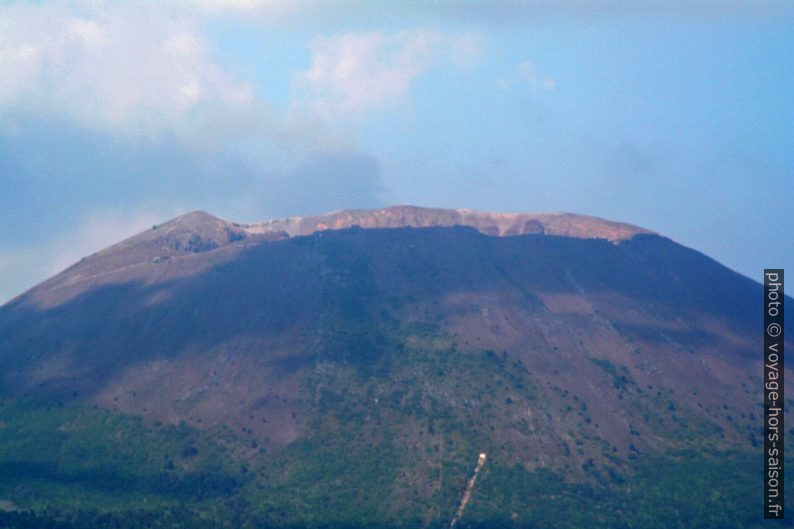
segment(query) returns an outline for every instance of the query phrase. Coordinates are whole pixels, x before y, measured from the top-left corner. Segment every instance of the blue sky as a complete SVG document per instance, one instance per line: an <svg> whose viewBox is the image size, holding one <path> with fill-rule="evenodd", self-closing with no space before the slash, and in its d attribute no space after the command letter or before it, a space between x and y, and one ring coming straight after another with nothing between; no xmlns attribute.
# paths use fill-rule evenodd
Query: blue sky
<svg viewBox="0 0 794 529"><path fill-rule="evenodd" d="M180 213L200 208L226 219L245 222L346 208L406 204L508 211L568 211L628 222L660 232L758 281L764 267L794 267L794 9L785 2L632 1L520 2L267 2L259 0L179 0L171 3L135 1L3 2L0 7L0 302L5 301L88 254Z"/></svg>

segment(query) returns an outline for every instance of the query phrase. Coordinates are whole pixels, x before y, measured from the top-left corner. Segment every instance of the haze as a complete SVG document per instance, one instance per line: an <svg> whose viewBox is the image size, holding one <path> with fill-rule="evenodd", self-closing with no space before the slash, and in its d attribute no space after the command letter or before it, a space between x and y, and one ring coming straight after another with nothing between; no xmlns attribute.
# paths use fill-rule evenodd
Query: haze
<svg viewBox="0 0 794 529"><path fill-rule="evenodd" d="M399 204L501 211L567 211L637 224L695 248L757 281L764 267L794 267L794 252L786 239L794 225L794 95L794 9L782 2L753 2L748 8L704 1L684 3L576 2L562 8L551 2L494 2L487 5L412 2L376 10L363 1L338 3L183 0L178 2L4 2L0 11L0 303L7 300L86 255L181 213L200 208L228 220L248 222L341 209Z"/></svg>

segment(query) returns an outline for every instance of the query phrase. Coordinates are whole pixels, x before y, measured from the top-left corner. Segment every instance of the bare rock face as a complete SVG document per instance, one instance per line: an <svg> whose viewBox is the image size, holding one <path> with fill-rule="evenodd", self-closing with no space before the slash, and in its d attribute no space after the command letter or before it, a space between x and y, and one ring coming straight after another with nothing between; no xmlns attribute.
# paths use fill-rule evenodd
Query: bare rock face
<svg viewBox="0 0 794 529"><path fill-rule="evenodd" d="M476 211L465 209L441 209L406 206L397 206L378 210L346 210L318 216L290 218L243 226L247 233L266 233L272 231L283 231L292 235L308 235L317 231L332 229L341 229L357 226L364 228L439 227L466 226L474 228L484 234L494 236L510 236L530 234L543 234L582 238L599 238L615 241L625 240L639 233L653 233L647 230L626 224L609 221L593 217L563 213L523 214L508 214Z"/></svg>
<svg viewBox="0 0 794 529"><path fill-rule="evenodd" d="M545 234L545 229L543 225L538 220L529 220L525 223L521 234ZM508 232L507 235L512 235L515 233Z"/></svg>

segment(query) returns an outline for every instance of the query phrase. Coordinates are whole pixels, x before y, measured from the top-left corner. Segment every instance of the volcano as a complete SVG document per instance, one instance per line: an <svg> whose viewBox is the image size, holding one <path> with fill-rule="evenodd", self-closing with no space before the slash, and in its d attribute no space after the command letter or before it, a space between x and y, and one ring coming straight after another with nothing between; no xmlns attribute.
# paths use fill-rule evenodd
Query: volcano
<svg viewBox="0 0 794 529"><path fill-rule="evenodd" d="M201 211L183 215L87 257L0 308L0 502L0 524L49 523L56 526L183 527L434 527L470 527L760 527L762 428L762 286L702 254L644 228L575 214L507 214L401 206L371 211L357 210L247 224L224 221Z"/></svg>

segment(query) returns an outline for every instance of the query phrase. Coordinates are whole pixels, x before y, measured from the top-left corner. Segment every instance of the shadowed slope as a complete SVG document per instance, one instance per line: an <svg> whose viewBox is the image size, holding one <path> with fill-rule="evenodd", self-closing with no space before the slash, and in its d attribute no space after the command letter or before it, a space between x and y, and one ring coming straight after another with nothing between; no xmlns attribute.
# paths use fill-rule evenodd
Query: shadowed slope
<svg viewBox="0 0 794 529"><path fill-rule="evenodd" d="M407 511L428 520L451 520L478 453L487 452L488 461L466 512L483 518L503 516L513 500L506 490L522 490L549 470L574 482L621 483L643 457L660 457L671 449L746 453L759 443L761 286L706 257L658 235L637 232L627 239L564 237L541 233L496 237L472 226L322 229L306 236L289 237L286 230L256 233L197 212L162 225L86 259L0 309L0 388L6 398L33 397L104 408L208 432L233 432L222 439L232 463L246 465L247 498L269 515L294 511L319 524L330 511L341 520L403 520Z"/></svg>
<svg viewBox="0 0 794 529"><path fill-rule="evenodd" d="M26 293L27 297L45 306L60 303L81 292L98 284L116 283L137 279L150 282L167 269L169 274L178 274L177 266L152 268L177 257L179 265L188 267L186 273L195 273L195 268L226 258L244 247L263 242L308 235L321 231L355 227L377 228L469 226L487 235L508 236L527 234L544 234L581 238L600 238L615 241L625 240L637 234L652 232L626 224L573 214L506 214L460 210L421 208L409 206L398 206L379 210L360 210L342 211L311 217L297 217L248 225L225 221L201 211L188 213L87 257ZM209 252L219 253L210 258L190 259L196 255Z"/></svg>

